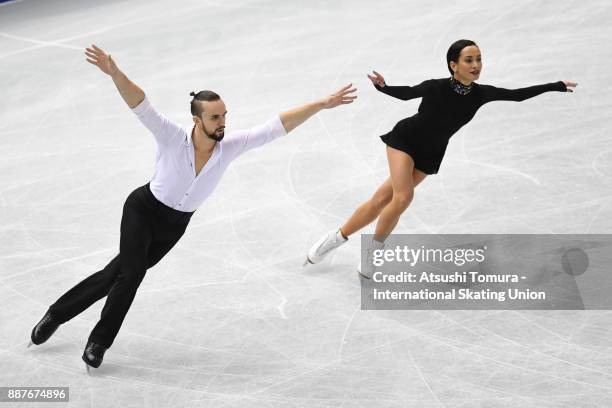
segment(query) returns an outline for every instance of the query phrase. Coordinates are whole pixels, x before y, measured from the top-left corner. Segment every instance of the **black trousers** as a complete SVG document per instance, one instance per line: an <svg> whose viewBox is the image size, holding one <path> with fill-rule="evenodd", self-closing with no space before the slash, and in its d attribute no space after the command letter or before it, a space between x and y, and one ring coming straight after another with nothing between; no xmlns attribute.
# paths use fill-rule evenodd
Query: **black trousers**
<svg viewBox="0 0 612 408"><path fill-rule="evenodd" d="M157 200L153 195L148 183L133 191L125 201L121 222L120 248L119 253L101 270L89 276L60 297L48 310L54 318L63 323L71 319L105 296L107 297L100 319L90 334L89 339L107 348L111 346L133 301L137 290L147 270L160 261L177 242L185 231L193 212L183 212L168 207Z"/></svg>

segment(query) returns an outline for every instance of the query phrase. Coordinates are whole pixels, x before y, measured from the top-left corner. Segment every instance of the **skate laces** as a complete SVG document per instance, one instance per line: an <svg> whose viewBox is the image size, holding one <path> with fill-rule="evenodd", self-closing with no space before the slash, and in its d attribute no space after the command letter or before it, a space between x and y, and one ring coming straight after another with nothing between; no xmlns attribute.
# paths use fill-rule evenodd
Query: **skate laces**
<svg viewBox="0 0 612 408"><path fill-rule="evenodd" d="M104 347L100 345L93 342L89 342L86 348L86 350L92 353L92 354L96 354L101 351L104 351L105 349Z"/></svg>
<svg viewBox="0 0 612 408"><path fill-rule="evenodd" d="M42 319L37 328L37 332L40 333L40 331L44 329L47 324L53 323L53 319L50 313L46 313L44 317Z"/></svg>

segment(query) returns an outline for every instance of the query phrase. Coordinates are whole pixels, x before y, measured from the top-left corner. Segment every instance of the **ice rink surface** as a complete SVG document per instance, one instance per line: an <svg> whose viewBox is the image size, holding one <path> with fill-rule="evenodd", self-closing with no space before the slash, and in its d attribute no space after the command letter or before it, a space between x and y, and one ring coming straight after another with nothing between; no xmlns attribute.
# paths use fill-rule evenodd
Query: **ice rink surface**
<svg viewBox="0 0 612 408"><path fill-rule="evenodd" d="M449 44L460 38L474 39L482 49L484 68L478 83L513 88L568 79L580 83L575 94L551 92L521 103L495 102L484 107L452 138L439 174L425 179L395 232L408 233L612 233L612 73L612 4L608 1L331 1L44 1L24 0L0 5L0 244L0 386L70 386L70 407L612 407L612 313L608 311L362 311L355 267L359 259L359 235L322 264L302 269L305 251L321 234L341 224L388 176L384 145L377 137L417 109L419 100L403 102L375 91L365 74L375 68L392 85L412 85L429 78L446 77L445 56ZM228 131L252 126L281 111L325 95L352 81L360 97L354 104L321 113L284 138L246 154L232 164L212 197L197 211L180 243L146 276L120 332L101 367L88 377L80 356L102 308L102 300L60 328L46 344L26 349L32 327L63 292L107 263L118 251L121 208L129 192L151 179L156 143L122 101L110 79L84 61L83 48L94 43L111 53L123 71L144 89L155 106L174 121L189 125L189 92L208 88L220 93L228 108Z"/></svg>

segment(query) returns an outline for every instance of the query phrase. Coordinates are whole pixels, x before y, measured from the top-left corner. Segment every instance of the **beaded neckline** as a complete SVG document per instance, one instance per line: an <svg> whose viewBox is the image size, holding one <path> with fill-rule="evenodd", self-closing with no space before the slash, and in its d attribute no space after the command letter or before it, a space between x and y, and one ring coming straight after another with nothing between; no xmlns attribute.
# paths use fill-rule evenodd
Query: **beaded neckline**
<svg viewBox="0 0 612 408"><path fill-rule="evenodd" d="M474 83L472 83L468 86L469 85L465 85L451 76L449 80L450 87L457 93L461 95L466 95L470 93L473 88Z"/></svg>

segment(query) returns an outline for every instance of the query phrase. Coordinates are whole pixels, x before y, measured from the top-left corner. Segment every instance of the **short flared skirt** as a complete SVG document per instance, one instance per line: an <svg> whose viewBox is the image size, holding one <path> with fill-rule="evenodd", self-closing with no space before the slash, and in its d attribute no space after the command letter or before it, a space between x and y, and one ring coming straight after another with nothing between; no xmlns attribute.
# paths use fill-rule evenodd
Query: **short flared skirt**
<svg viewBox="0 0 612 408"><path fill-rule="evenodd" d="M427 174L434 174L438 173L441 164L446 150L446 143L442 144L430 140L426 140L417 133L398 132L397 127L393 130L385 135L380 136L381 140L388 146L406 153L412 158L415 164L415 168Z"/></svg>

